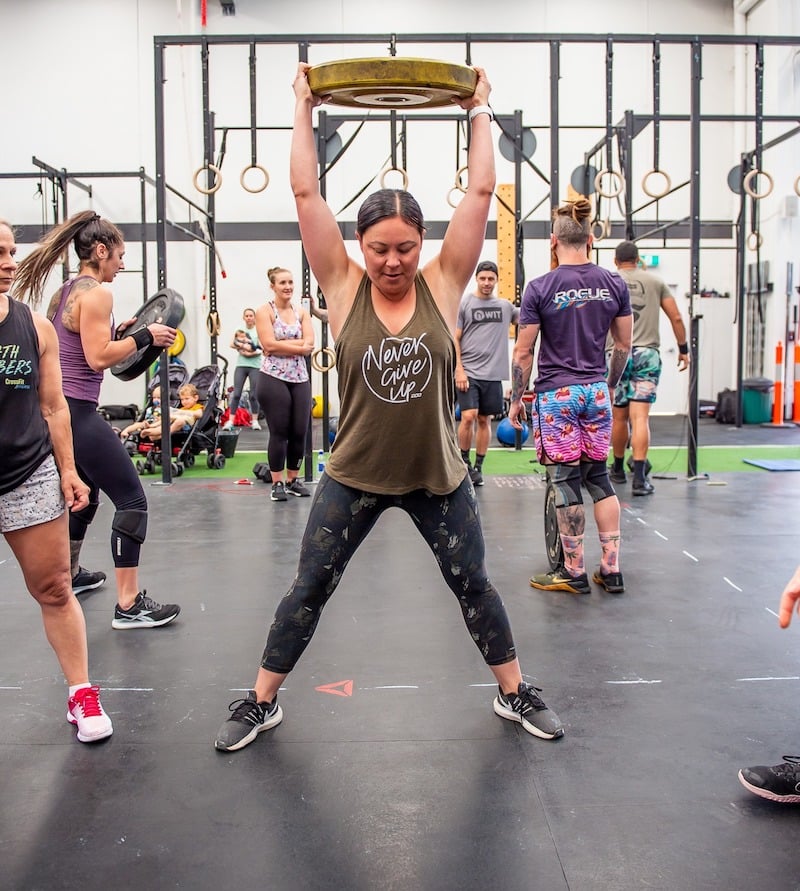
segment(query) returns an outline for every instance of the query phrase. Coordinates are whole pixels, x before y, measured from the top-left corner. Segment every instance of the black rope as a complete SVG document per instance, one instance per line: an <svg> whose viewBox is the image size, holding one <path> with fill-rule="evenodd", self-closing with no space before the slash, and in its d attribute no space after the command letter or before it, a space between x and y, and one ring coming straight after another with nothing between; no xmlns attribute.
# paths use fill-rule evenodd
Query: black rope
<svg viewBox="0 0 800 891"><path fill-rule="evenodd" d="M660 148L660 65L661 61L660 46L660 41L656 40L653 45L653 124L654 128L653 145L653 169L659 172Z"/></svg>

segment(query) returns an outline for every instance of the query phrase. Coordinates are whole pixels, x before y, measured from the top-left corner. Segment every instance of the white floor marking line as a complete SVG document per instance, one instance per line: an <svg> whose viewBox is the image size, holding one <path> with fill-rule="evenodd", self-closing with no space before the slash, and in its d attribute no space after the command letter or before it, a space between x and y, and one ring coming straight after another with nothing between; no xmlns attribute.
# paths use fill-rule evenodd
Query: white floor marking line
<svg viewBox="0 0 800 891"><path fill-rule="evenodd" d="M800 676L789 676L787 677L754 677L738 678L736 682L747 682L770 681L783 681L792 680L790 681L800 680Z"/></svg>
<svg viewBox="0 0 800 891"><path fill-rule="evenodd" d="M743 589L734 584L731 580L726 577L723 577L723 580L732 587L736 590L743 593Z"/></svg>
<svg viewBox="0 0 800 891"><path fill-rule="evenodd" d="M616 685L649 685L662 683L662 680L652 680L639 679L635 680L609 680L604 683Z"/></svg>
<svg viewBox="0 0 800 891"><path fill-rule="evenodd" d="M770 608L765 606L765 610L777 618L778 618L778 614Z"/></svg>
<svg viewBox="0 0 800 891"><path fill-rule="evenodd" d="M657 530L654 530L654 534L661 538L662 540L669 541L668 537L667 537L661 533Z"/></svg>
<svg viewBox="0 0 800 891"><path fill-rule="evenodd" d="M637 517L637 522L645 526L646 526L650 525L644 521L641 517Z"/></svg>
<svg viewBox="0 0 800 891"><path fill-rule="evenodd" d="M477 684L471 684L467 686L474 688L493 687L497 686L497 684L495 683L481 683Z"/></svg>
<svg viewBox="0 0 800 891"><path fill-rule="evenodd" d="M415 690L421 688L417 685L381 685L383 686L367 687L361 687L358 689L365 690L384 690L407 689L411 689Z"/></svg>
<svg viewBox="0 0 800 891"><path fill-rule="evenodd" d="M101 688L103 692L113 691L114 692L154 692L154 688L147 688L125 687L109 687L105 686Z"/></svg>
<svg viewBox="0 0 800 891"><path fill-rule="evenodd" d="M682 553L695 562L699 562L698 558L693 555L687 551L683 549Z"/></svg>
<svg viewBox="0 0 800 891"><path fill-rule="evenodd" d="M20 686L0 686L0 690L20 690L23 688Z"/></svg>

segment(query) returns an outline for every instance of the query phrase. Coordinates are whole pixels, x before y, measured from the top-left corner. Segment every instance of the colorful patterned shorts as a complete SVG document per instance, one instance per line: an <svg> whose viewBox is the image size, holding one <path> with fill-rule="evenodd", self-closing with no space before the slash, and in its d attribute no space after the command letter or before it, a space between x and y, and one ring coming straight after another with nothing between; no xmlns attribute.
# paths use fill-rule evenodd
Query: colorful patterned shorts
<svg viewBox="0 0 800 891"><path fill-rule="evenodd" d="M660 378L662 363L659 351L651 347L633 347L624 371L614 393L613 406L621 408L626 407L632 401L653 404L656 400L656 391Z"/></svg>
<svg viewBox="0 0 800 891"><path fill-rule="evenodd" d="M0 496L0 533L7 533L52 521L63 514L65 507L59 474L52 454L37 468L25 482L12 491Z"/></svg>
<svg viewBox="0 0 800 891"><path fill-rule="evenodd" d="M583 455L592 461L606 461L609 453L612 420L608 387L605 381L588 384L578 384L536 394L531 407L531 421L539 463L569 463L579 461Z"/></svg>

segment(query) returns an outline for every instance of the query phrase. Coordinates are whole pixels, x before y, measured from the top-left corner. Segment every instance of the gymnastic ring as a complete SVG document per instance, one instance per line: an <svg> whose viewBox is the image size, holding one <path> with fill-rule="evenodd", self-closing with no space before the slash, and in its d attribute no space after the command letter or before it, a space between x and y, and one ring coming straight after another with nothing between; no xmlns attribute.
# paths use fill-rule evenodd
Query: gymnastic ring
<svg viewBox="0 0 800 891"><path fill-rule="evenodd" d="M331 348L320 348L311 353L311 366L317 371L323 373L333 370L336 366L336 354ZM323 365L319 360L320 355L326 357L328 361L328 365Z"/></svg>
<svg viewBox="0 0 800 891"><path fill-rule="evenodd" d="M748 250L755 251L763 245L763 238L759 231L753 231L748 234L746 242Z"/></svg>
<svg viewBox="0 0 800 891"><path fill-rule="evenodd" d="M641 186L645 194L654 199L658 199L667 195L671 189L671 179L667 173L657 168L653 168L644 175ZM648 188L647 183L648 179L655 174L661 175L664 180L664 189L659 192L654 191Z"/></svg>
<svg viewBox="0 0 800 891"><path fill-rule="evenodd" d="M222 185L222 177L220 169L216 166L209 163L198 168L193 175L193 183L197 191L207 195L216 193ZM201 186L199 183L199 175L205 171L208 171L214 175L214 181L212 186L208 187Z"/></svg>
<svg viewBox="0 0 800 891"><path fill-rule="evenodd" d="M455 183L454 188L463 193L466 193L468 187L464 187L461 182L461 178L464 173L468 172L468 165L464 165L456 171L455 178Z"/></svg>
<svg viewBox="0 0 800 891"><path fill-rule="evenodd" d="M463 194L461 190L455 186L451 188L447 194L447 198L446 199L449 206L454 209L458 207L458 203L454 202L451 197L454 193L458 192Z"/></svg>
<svg viewBox="0 0 800 891"><path fill-rule="evenodd" d="M206 322L207 330L210 336L214 337L219 335L221 331L221 326L218 312L213 311L208 314Z"/></svg>
<svg viewBox="0 0 800 891"><path fill-rule="evenodd" d="M609 168L605 168L597 173L594 184L596 192L602 197L607 198L612 198L620 195L624 187L624 181L621 174ZM618 185L617 191L604 192L601 187L603 177L607 174L612 177L616 178Z"/></svg>
<svg viewBox="0 0 800 891"><path fill-rule="evenodd" d="M402 176L402 190L407 192L408 182L408 177L406 172L404 169L397 167L389 167L382 172L380 180L381 189L387 188L385 185L385 178L387 174L394 172L400 173Z"/></svg>
<svg viewBox="0 0 800 891"><path fill-rule="evenodd" d="M795 179L794 184L794 190L796 194L800 197L800 175Z"/></svg>
<svg viewBox="0 0 800 891"><path fill-rule="evenodd" d="M261 165L254 163L244 168L240 176L240 183L243 189L253 194L259 193L265 190L269 184L270 178L266 169ZM246 175L252 168L261 172L263 176L263 183L258 187L250 187L245 182Z"/></svg>
<svg viewBox="0 0 800 891"><path fill-rule="evenodd" d="M773 191L774 183L772 176L766 172L755 168L746 174L743 180L742 186L745 192L751 197L755 199L760 199L769 195ZM764 176L768 182L768 188L764 191L760 193L751 188L750 183L759 175Z"/></svg>
<svg viewBox="0 0 800 891"><path fill-rule="evenodd" d="M591 233L594 241L600 241L609 235L610 231L609 220L598 220L593 221L591 228ZM598 232L598 226L600 227Z"/></svg>

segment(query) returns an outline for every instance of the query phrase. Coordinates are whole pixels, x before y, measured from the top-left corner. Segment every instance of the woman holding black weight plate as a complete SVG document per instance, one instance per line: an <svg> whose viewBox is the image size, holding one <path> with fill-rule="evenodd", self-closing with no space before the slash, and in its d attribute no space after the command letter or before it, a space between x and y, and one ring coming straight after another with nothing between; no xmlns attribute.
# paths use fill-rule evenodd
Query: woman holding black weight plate
<svg viewBox="0 0 800 891"><path fill-rule="evenodd" d="M107 286L124 267L124 236L114 224L89 210L74 215L49 231L40 244L19 264L14 295L38 306L48 276L71 243L79 260L79 271L54 294L46 311L58 334L64 391L71 413L76 466L81 477L90 487L89 506L69 516L71 568L75 594L99 587L105 580L105 574L88 572L78 565L81 546L99 505L99 493L102 489L115 506L111 538L118 601L111 627L119 630L159 627L172 622L181 610L176 604L160 605L139 588L138 573L140 550L147 530L147 501L137 473L119 438L96 410L104 371L151 345L167 348L175 341L176 329L155 322L126 336L118 336L136 320L128 320L115 331L113 316L113 295Z"/></svg>

